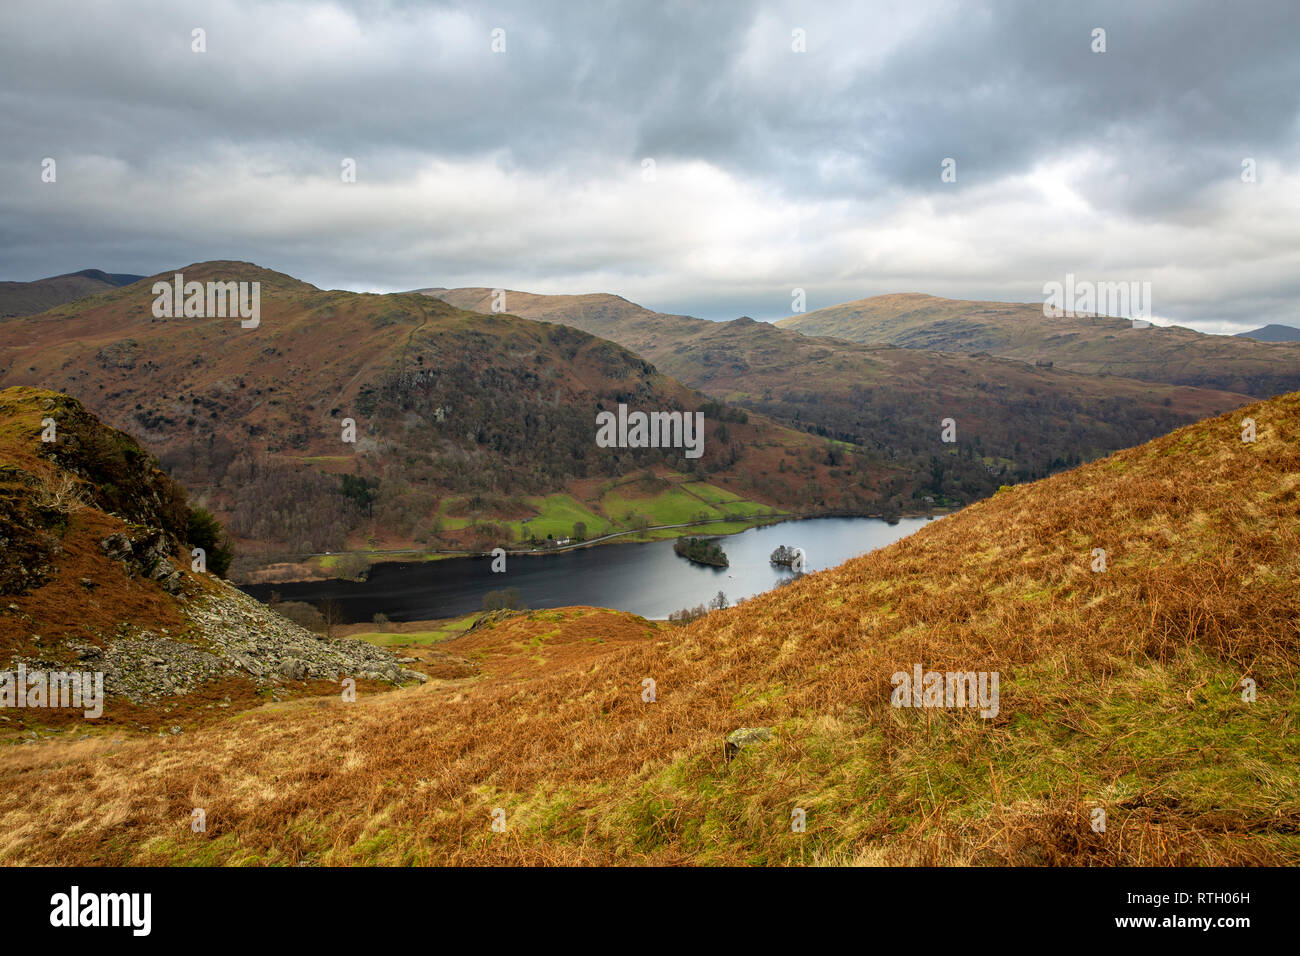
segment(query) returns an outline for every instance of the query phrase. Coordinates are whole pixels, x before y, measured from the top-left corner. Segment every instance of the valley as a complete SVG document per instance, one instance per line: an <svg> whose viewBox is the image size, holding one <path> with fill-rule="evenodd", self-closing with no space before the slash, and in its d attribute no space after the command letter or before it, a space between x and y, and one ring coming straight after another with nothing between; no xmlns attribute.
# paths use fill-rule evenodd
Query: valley
<svg viewBox="0 0 1300 956"><path fill-rule="evenodd" d="M575 330L506 316L483 318L423 296L327 292L247 263L199 263L36 315L0 320L0 385L43 384L76 396L111 423L130 430L224 523L237 547L235 574L244 575L312 553L399 549L485 550L573 534L577 523L631 530L698 513L707 518L734 516L742 528L753 514L787 510L880 512L879 479L901 468L837 453L827 441L698 394L617 345ZM238 319L154 316L153 282L171 283L176 272L202 287L211 282L259 283L259 328L242 328ZM705 432L692 439L701 449L592 447L598 412L621 405L647 412L703 414ZM649 486L622 502L610 482L639 477Z"/></svg>
<svg viewBox="0 0 1300 956"><path fill-rule="evenodd" d="M570 940L572 918L536 885L583 902L586 937L662 949L667 937L640 911L666 881L693 885L669 903L677 924L694 909L742 948L736 884L853 920L907 946L991 936L1102 947L1184 941L1255 950L1286 927L1300 855L1300 257L1300 4L987 2L667 4L359 0L65 3L0 5L0 752L0 871L16 944L300 949L372 946L412 891L465 920L507 913L501 947Z"/></svg>

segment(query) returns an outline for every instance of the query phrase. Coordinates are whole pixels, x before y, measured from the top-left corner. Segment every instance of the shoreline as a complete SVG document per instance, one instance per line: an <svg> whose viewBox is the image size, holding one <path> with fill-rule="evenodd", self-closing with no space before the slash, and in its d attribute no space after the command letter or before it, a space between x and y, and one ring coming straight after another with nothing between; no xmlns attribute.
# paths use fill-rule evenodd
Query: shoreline
<svg viewBox="0 0 1300 956"><path fill-rule="evenodd" d="M646 544L672 540L672 536L640 540L632 539L647 532L704 528L717 524L745 526L700 536L705 537L727 537L757 528L790 522L828 518L858 518L880 520L892 525L903 519L918 518L937 519L961 510L960 506L951 508L908 511L887 519L883 514L841 510L821 512L776 514L747 517L726 517L682 524L655 526L643 529L622 531L558 547L520 549L503 549L508 557L542 558L583 549L613 544ZM491 558L492 550L413 548L354 551L319 552L306 555L297 561L286 560L282 563L305 567L308 560L325 557L360 556L369 560L366 570L360 578L348 578L326 574L309 574L265 580L254 580L257 574L275 566L279 562L271 561L238 582L231 580L236 586L291 584L330 581L365 581L373 567L381 564L408 563L464 558Z"/></svg>

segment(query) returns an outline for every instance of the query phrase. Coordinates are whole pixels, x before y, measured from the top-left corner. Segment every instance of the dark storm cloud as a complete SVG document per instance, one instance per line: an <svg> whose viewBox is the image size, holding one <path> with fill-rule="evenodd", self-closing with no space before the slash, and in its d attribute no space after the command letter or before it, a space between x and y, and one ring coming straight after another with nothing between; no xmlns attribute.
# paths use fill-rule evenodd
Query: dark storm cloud
<svg viewBox="0 0 1300 956"><path fill-rule="evenodd" d="M811 307L893 290L1030 301L1063 273L1154 281L1157 316L1219 327L1300 321L1293 306L1300 243L1296 217L1300 11L1291 4L1153 3L602 4L194 3L154 1L95 6L57 2L8 6L0 15L0 278L31 278L87 267L148 273L202 258L247 258L322 285L372 289L481 283L556 292L613 291L658 308L720 317L785 315L793 286L808 288ZM339 183L341 158L357 159L358 183ZM40 183L40 161L57 159L58 183ZM1259 183L1240 182L1243 158L1258 161ZM190 52L192 28L207 30L207 53ZM957 183L939 181L944 157L957 159ZM491 53L491 30L505 29L506 54ZM1106 53L1090 50L1095 27L1106 29ZM791 51L793 30L805 30L807 53ZM655 160L655 181L642 181L644 158Z"/></svg>

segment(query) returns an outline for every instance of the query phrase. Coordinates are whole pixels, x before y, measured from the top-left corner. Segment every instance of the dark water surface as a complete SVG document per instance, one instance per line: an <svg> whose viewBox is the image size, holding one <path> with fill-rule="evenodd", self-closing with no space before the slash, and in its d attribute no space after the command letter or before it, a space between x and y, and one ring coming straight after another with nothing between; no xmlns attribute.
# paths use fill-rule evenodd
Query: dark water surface
<svg viewBox="0 0 1300 956"><path fill-rule="evenodd" d="M628 611L650 618L663 618L676 609L708 603L720 589L731 602L768 591L792 573L769 563L770 553L781 544L805 549L808 572L825 569L900 539L927 524L927 518L903 518L895 525L873 518L815 518L777 524L717 538L730 561L730 568L720 569L695 566L674 553L672 540L640 544L610 544L548 556L510 556L504 573L492 573L489 558L455 558L429 562L395 562L376 565L364 583L341 580L246 586L242 590L264 601L276 590L283 600L316 603L331 597L338 602L348 622L368 621L378 612L398 621L444 618L481 610L485 593L515 586L530 609L588 604Z"/></svg>

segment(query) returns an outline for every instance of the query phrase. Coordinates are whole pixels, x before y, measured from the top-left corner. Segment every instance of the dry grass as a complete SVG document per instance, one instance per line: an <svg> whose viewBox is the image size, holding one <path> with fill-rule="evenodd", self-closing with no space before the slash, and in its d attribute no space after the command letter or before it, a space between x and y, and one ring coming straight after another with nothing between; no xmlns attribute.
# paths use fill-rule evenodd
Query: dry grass
<svg viewBox="0 0 1300 956"><path fill-rule="evenodd" d="M84 483L74 476L66 472L57 472L44 479L36 490L35 500L38 507L70 513L77 513L87 509L87 495Z"/></svg>
<svg viewBox="0 0 1300 956"><path fill-rule="evenodd" d="M679 629L588 608L531 614L438 646L479 664L479 673L347 703L327 698L267 706L175 738L28 746L0 756L0 860L10 863L265 863L614 863L1222 865L1300 863L1300 747L1295 726L1300 618L1300 393L1206 422L1052 479L999 494L888 548ZM997 670L1002 678L999 716L891 708L890 675L920 662L926 669ZM721 739L738 726L771 726L776 738L723 763ZM1245 414L1258 421L1258 443L1242 444L1238 423ZM207 833L190 833L191 808L207 809ZM1237 685L1246 676L1258 683L1258 700L1244 703ZM794 807L807 810L807 833L790 832ZM1108 550L1108 571L1090 571L1094 547ZM657 681L657 702L641 701L645 677ZM505 833L489 829L497 806L508 814ZM1106 833L1092 832L1092 809L1107 813Z"/></svg>

